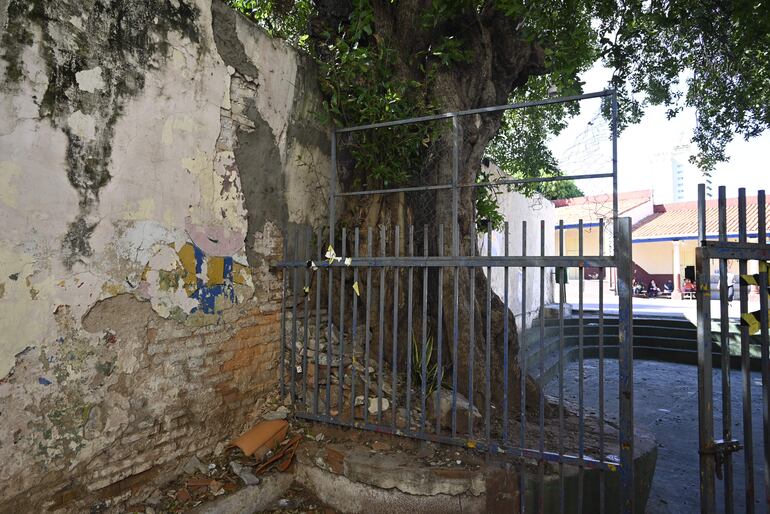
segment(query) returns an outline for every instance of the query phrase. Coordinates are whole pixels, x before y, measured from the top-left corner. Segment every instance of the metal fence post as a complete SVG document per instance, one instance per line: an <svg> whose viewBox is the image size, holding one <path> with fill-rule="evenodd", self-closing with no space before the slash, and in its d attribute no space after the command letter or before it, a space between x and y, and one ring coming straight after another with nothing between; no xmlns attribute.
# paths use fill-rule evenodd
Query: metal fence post
<svg viewBox="0 0 770 514"><path fill-rule="evenodd" d="M710 308L711 295L710 274L710 262L706 245L706 210L705 187L702 183L698 186L698 221L700 245L696 250L696 274L697 326L699 414L700 491L701 509L702 514L714 513L715 508L715 499L714 460L711 450L713 446L713 413L711 317Z"/></svg>
<svg viewBox="0 0 770 514"><path fill-rule="evenodd" d="M635 495L633 462L634 450L633 393L633 337L632 292L631 288L632 273L631 218L615 219L615 225L618 229L615 233L615 255L617 260L618 276L617 286L619 298L619 340L618 359L619 373L620 457L621 461L620 472L621 512L633 514L635 507Z"/></svg>

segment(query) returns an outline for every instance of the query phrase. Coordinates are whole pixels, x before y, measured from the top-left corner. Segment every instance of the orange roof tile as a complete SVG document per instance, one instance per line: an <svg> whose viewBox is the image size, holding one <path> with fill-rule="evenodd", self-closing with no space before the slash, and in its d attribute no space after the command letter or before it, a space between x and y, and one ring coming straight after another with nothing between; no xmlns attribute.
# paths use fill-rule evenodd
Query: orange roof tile
<svg viewBox="0 0 770 514"><path fill-rule="evenodd" d="M697 202L692 201L667 204L655 205L653 214L638 222L633 228L633 240L677 238L688 238L697 237L698 233L697 210ZM738 198L731 198L726 200L726 211L727 233L731 235L737 235L739 230L738 221ZM746 198L747 208L747 234L756 234L758 229L758 205L757 196ZM718 200L708 200L706 207L707 235L717 235L719 227L718 216ZM765 209L770 213L770 201Z"/></svg>

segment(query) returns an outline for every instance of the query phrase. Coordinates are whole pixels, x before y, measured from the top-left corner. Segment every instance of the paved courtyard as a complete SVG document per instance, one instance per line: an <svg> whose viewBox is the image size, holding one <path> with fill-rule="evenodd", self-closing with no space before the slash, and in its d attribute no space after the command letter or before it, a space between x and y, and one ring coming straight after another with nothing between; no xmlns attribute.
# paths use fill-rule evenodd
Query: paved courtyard
<svg viewBox="0 0 770 514"><path fill-rule="evenodd" d="M696 303L695 299L677 300L665 298L647 298L633 297L633 309L635 314L670 316L684 316L695 324L697 318ZM583 302L585 310L599 310L599 282L595 280L585 280ZM604 282L604 308L606 313L618 313L618 298L615 292L610 289L608 281ZM566 286L566 302L573 305L573 309L577 310L579 298L579 284L577 280L570 280ZM729 314L731 318L740 318L740 303L737 299L729 304ZM749 313L759 309L758 297L754 295L749 298ZM718 317L720 306L718 301L711 301L712 317ZM559 302L559 291L557 286L554 297L554 301Z"/></svg>
<svg viewBox="0 0 770 514"><path fill-rule="evenodd" d="M646 512L650 514L683 514L699 510L697 372L695 366L649 361L635 361L634 366L634 405L636 426L646 428L653 432L658 442L658 454L656 470ZM759 373L751 373L751 383L756 491L761 495L763 491L761 461L762 438L761 381ZM743 441L741 403L742 377L738 370L731 373L732 390L731 394L734 437ZM598 410L598 360L585 360L584 373L586 396L586 408ZM612 399L612 392L618 389L617 361L607 359L606 364L605 390L608 398L605 411L611 418L617 418L617 394ZM734 454L735 498L735 512L745 512L743 451ZM578 377L578 362L569 365L565 371L565 398L577 403ZM718 370L714 374L716 434L721 437L721 378ZM558 395L558 382L554 380L547 387L547 394ZM719 513L723 508L722 492L723 482L717 481L720 508ZM761 512L761 504L757 501L757 512Z"/></svg>

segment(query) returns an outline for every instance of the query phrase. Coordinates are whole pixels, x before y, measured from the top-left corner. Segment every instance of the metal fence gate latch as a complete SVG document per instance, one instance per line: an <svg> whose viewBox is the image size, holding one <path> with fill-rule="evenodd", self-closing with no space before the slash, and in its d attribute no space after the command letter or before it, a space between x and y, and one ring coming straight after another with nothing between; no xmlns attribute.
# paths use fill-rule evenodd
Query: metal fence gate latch
<svg viewBox="0 0 770 514"><path fill-rule="evenodd" d="M718 479L723 481L723 467L725 463L725 457L730 453L738 452L743 449L743 445L737 440L733 439L728 441L722 440L715 440L712 447L701 452L701 453L713 455L715 460L715 472Z"/></svg>

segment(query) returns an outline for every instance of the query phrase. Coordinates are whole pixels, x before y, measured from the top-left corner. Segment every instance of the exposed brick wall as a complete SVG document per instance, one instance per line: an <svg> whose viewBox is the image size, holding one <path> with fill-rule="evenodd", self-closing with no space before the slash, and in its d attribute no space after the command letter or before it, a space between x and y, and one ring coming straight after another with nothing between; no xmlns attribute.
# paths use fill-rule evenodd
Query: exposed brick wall
<svg viewBox="0 0 770 514"><path fill-rule="evenodd" d="M267 263L280 260L281 235L274 231L268 241L271 247L260 249L266 265L252 270L255 281L255 297L216 316L192 318L183 323L158 317L146 303L124 294L100 302L84 317L83 325L95 335L94 354L88 357L88 363L113 362L114 372L101 383L62 384L56 402L75 405L71 410L81 410L84 420L64 421L61 430L67 430L82 448L71 455L55 455L45 460L47 472L40 475L37 463L28 475L16 474L0 483L0 513L49 509L75 513L98 506L115 508L140 499L172 477L191 455L211 453L219 443L229 441L258 420L256 414L268 394L277 390L279 375L282 272L270 270ZM35 349L22 358L15 373L7 379L7 385L27 383L31 375L51 373L40 367L41 354ZM33 453L46 439L22 436L17 443L18 451Z"/></svg>

